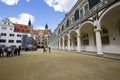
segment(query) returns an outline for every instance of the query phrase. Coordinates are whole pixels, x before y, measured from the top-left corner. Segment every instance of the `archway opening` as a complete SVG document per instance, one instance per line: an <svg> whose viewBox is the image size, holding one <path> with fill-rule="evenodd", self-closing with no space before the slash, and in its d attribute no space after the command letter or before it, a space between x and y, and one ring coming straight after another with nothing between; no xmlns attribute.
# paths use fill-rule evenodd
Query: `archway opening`
<svg viewBox="0 0 120 80"><path fill-rule="evenodd" d="M67 51L68 47L68 39L67 35L68 34L64 35L64 42L65 48Z"/></svg>
<svg viewBox="0 0 120 80"><path fill-rule="evenodd" d="M120 10L120 2L118 3L117 3L112 6L105 11L102 16L100 20L102 31L101 32L101 36L103 48L103 52L108 53L119 53L120 51L119 47L120 49L120 41L119 43L120 39L120 14L119 16Z"/></svg>
<svg viewBox="0 0 120 80"><path fill-rule="evenodd" d="M95 39L94 27L92 23L88 22L87 22L83 24L80 29L80 33L81 45L81 50L83 51L87 51L96 52L96 48Z"/></svg>
<svg viewBox="0 0 120 80"><path fill-rule="evenodd" d="M71 38L70 42L71 50L77 50L77 34L73 29L70 33L70 38Z"/></svg>

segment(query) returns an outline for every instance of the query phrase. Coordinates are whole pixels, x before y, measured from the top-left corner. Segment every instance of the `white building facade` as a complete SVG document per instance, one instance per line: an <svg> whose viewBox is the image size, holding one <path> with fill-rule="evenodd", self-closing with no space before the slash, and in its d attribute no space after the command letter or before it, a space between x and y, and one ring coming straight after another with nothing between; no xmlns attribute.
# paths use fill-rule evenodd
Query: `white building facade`
<svg viewBox="0 0 120 80"><path fill-rule="evenodd" d="M11 22L9 18L7 18L1 22L0 25L0 46L7 47L18 47L22 45L22 39L23 35L27 35L27 37L31 37L31 33L27 33L17 32L14 31L14 26L12 22Z"/></svg>
<svg viewBox="0 0 120 80"><path fill-rule="evenodd" d="M119 16L120 10L120 1L118 0L78 0L76 4L74 6L70 11L65 17L55 30L49 40L49 46L51 46L51 48L62 50L75 51L80 52L84 51L89 52L96 52L96 54L101 55L105 53L111 53L120 54L120 14Z"/></svg>

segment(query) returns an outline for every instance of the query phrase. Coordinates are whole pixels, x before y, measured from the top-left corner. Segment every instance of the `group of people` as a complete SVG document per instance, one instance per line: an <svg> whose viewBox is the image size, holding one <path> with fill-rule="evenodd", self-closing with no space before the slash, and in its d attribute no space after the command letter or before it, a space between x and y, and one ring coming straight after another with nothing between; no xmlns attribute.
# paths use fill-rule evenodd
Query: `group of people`
<svg viewBox="0 0 120 80"><path fill-rule="evenodd" d="M6 57L4 56L9 57L17 55L20 55L21 47L17 48L18 47L11 48L13 47L3 47L5 48L0 47L0 57Z"/></svg>
<svg viewBox="0 0 120 80"><path fill-rule="evenodd" d="M43 47L43 52L45 52L49 51L49 54L51 52L51 48L49 47Z"/></svg>

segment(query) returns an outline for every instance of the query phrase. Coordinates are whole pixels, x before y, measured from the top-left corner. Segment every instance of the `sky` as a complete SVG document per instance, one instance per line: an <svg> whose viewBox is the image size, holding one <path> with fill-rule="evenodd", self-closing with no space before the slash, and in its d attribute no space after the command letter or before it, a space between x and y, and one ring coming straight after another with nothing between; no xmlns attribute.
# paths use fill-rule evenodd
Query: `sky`
<svg viewBox="0 0 120 80"><path fill-rule="evenodd" d="M48 24L48 28L52 30L53 32L57 27L58 25L62 20L65 16L65 14L69 12L69 11L74 5L77 1L78 0L0 0L0 10L1 8L0 17L0 22L6 18L8 18L14 23L24 24L27 25L29 20L31 20L33 27L33 29L44 29L45 24Z"/></svg>

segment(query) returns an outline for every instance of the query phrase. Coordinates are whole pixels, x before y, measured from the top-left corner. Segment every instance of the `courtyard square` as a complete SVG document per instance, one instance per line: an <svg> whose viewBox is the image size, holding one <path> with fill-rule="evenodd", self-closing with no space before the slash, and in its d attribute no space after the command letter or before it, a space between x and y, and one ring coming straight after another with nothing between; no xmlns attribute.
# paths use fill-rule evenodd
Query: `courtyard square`
<svg viewBox="0 0 120 80"><path fill-rule="evenodd" d="M8 57L0 58L0 80L120 80L120 61L111 59L94 56L85 55L67 51L53 50L50 54L49 52L43 53L43 50L40 49L36 51L31 51L21 52L21 55L7 58Z"/></svg>

